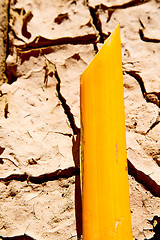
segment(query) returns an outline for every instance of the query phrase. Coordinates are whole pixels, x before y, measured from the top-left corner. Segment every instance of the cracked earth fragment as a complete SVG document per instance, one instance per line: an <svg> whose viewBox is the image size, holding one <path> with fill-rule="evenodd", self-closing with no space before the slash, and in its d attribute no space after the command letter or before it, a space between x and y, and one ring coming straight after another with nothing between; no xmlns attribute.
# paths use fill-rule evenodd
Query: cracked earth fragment
<svg viewBox="0 0 160 240"><path fill-rule="evenodd" d="M113 0L111 4L101 1L62 1L52 2L24 0L26 1L11 1L12 12L10 22L10 55L8 59L8 75L10 74L10 85L4 84L1 89L0 100L1 104L0 111L1 120L0 135L0 145L4 150L1 155L0 161L1 179L0 184L2 209L0 215L1 230L0 235L11 240L11 236L24 237L24 233L37 239L55 239L62 240L80 236L81 232L80 202L74 199L80 199L79 191L79 130L80 126L79 119L79 84L80 76L101 46L104 39L115 27L120 21L121 29L123 58L125 70L131 73L124 75L125 103L126 109L127 147L128 156L130 178L131 198L131 207L133 219L133 237L144 240L143 231L145 224L144 218L152 219L153 211L158 214L159 208L159 199L152 195L159 196L159 132L160 123L158 124L159 85L158 44L145 42L141 40L138 32L140 27L144 30L144 36L158 38L156 34L148 34L154 25L159 28L157 9L159 2L134 0L129 1ZM143 79L141 87L135 78L131 76L134 71ZM31 15L23 21L31 10ZM76 218L80 224L76 226ZM15 53L18 48L18 55ZM141 92L143 86L145 90ZM145 189L139 183L144 185Z"/></svg>
<svg viewBox="0 0 160 240"><path fill-rule="evenodd" d="M34 2L30 1L30 8L29 6L29 2L22 2L24 3L18 2L14 5L14 8L22 9L28 9L28 11L32 11L33 16L31 21L28 27L28 31L32 32L31 40L35 39L35 37L40 36L52 39L56 39L58 34L58 38L62 38L81 36L85 35L87 29L87 34L95 34L95 31L93 27L89 27L81 28L80 26L86 24L89 20L90 16L89 11L80 1L73 5L72 1L69 1L64 4L63 5L63 1L58 1L53 3L51 2L46 3L40 2L39 5L36 1ZM19 19L15 19L14 26L13 24L12 28L17 27L18 23L20 25ZM20 30L16 35L21 36ZM45 11L41 10L45 7ZM70 21L63 21L67 19L66 18ZM40 27L44 25L46 27ZM70 35L68 37L68 31ZM38 23L37 21L38 18ZM23 40L23 35L22 38Z"/></svg>

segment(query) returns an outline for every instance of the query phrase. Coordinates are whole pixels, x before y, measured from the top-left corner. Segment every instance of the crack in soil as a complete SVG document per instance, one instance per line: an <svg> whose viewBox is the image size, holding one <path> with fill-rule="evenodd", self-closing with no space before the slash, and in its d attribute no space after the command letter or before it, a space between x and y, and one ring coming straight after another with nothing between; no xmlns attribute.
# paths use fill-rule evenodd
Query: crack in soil
<svg viewBox="0 0 160 240"><path fill-rule="evenodd" d="M4 157L0 157L0 164L3 164L5 159L6 160L7 160L14 164L17 168L19 166L12 160L8 158Z"/></svg>
<svg viewBox="0 0 160 240"><path fill-rule="evenodd" d="M131 1L121 4L117 5L107 6L102 3L98 5L95 6L95 9L102 9L104 11L108 10L108 17L106 22L108 23L109 22L111 18L113 13L114 13L116 9L125 9L130 7L134 7L145 3L150 1L152 0L131 0Z"/></svg>
<svg viewBox="0 0 160 240"><path fill-rule="evenodd" d="M69 121L69 122L74 134L77 135L79 134L80 130L77 126L76 126L74 117L71 111L71 109L67 103L66 104L66 100L62 95L60 91L60 88L61 80L59 76L55 65L55 77L57 81L57 85L56 88L58 95L58 97L61 103L65 113L66 114Z"/></svg>
<svg viewBox="0 0 160 240"><path fill-rule="evenodd" d="M128 171L129 175L133 176L137 182L138 182L144 186L144 188L151 192L152 195L156 197L160 197L160 185L157 184L151 177L147 175L143 172L135 168L135 166L128 160L130 159L127 159L128 163Z"/></svg>
<svg viewBox="0 0 160 240"><path fill-rule="evenodd" d="M139 29L139 34L142 41L156 43L160 43L160 39L146 37L144 34L144 33L143 29Z"/></svg>
<svg viewBox="0 0 160 240"><path fill-rule="evenodd" d="M103 33L102 29L102 25L99 15L98 9L96 8L94 8L90 6L88 6L90 13L90 14L92 18L93 23L95 27L99 33L100 40L99 41L100 43L104 43L105 39L108 37L109 37L110 34L107 34Z"/></svg>
<svg viewBox="0 0 160 240"><path fill-rule="evenodd" d="M132 0L130 1L122 4L110 6L109 7L103 4L96 5L96 8L101 8L103 10L107 10L112 9L116 10L117 9L125 9L130 7L134 7L148 2L152 0Z"/></svg>
<svg viewBox="0 0 160 240"><path fill-rule="evenodd" d="M88 35L73 37L67 37L56 39L47 39L40 36L35 38L32 42L23 44L21 45L15 45L16 49L17 47L17 53L19 57L20 55L21 60L21 64L26 60L28 60L31 56L36 57L37 57L40 55L48 54L53 52L53 48L51 47L65 45L69 44L74 45L87 45L91 44L95 45L95 49L96 49L96 45L99 40L99 36L96 34L88 34Z"/></svg>
<svg viewBox="0 0 160 240"><path fill-rule="evenodd" d="M115 5L108 7L102 4L95 6L95 8L88 6L88 1L85 2L89 9L93 22L93 23L99 34L99 36L96 34L90 34L82 36L72 37L67 37L56 39L49 39L39 36L35 38L32 42L21 45L16 45L17 49L20 54L27 54L32 55L32 53L36 51L40 53L53 46L68 44L76 45L85 44L93 44L95 52L98 52L97 42L104 43L104 41L109 35L103 33L102 28L102 24L100 19L98 10L108 10L108 17L107 22L109 22L113 13L117 9L123 9L140 5L150 1L151 0L132 0L128 2L120 5ZM7 183L13 180L22 182L25 181L30 182L36 184L41 184L50 181L58 180L60 178L69 178L73 176L80 177L80 170L79 166L75 166L64 169L59 169L54 172L48 173L43 174L38 176L32 176L26 173L20 174L12 174L4 178L0 178L0 181ZM156 197L160 197L160 187L151 177L147 175L143 172L139 170L127 159L128 163L128 173L135 178L135 180L141 184ZM75 121L74 116L69 105L68 105L66 100L61 93L60 89L61 85L61 81L55 64L53 64L55 67L54 75L57 81L56 89L58 94L58 98L61 103L65 113L68 119L74 135L78 138L80 134L80 129L76 125ZM160 108L160 92L147 92L143 80L136 71L125 71L126 73L135 78L138 82L140 86L143 96L147 102L155 103ZM0 236L1 239L8 240L8 239L19 240L27 239L28 240L36 240L26 234L17 236L7 237ZM142 41L151 42L159 43L160 39L150 38L144 36L143 28L139 30L139 32ZM73 151L75 147L78 152L80 144L78 139L75 140L73 135L58 132L66 136L73 137ZM153 129L160 121L159 117L157 121L151 125L150 129L146 133ZM79 182L77 182L77 186L79 187ZM6 118L8 113L6 112ZM73 158L78 158L77 156ZM74 236L70 237L73 238ZM79 165L79 163L76 164Z"/></svg>
<svg viewBox="0 0 160 240"><path fill-rule="evenodd" d="M24 52L33 50L38 49L51 47L52 46L65 45L69 44L74 45L83 45L92 44L96 43L98 39L96 34L87 34L87 35L72 37L65 37L54 39L50 39L40 36L37 37L31 42L20 45L15 45L15 48L16 46L18 50Z"/></svg>
<svg viewBox="0 0 160 240"><path fill-rule="evenodd" d="M25 14L22 19L22 28L21 32L22 30L22 35L28 39L31 38L31 34L27 29L28 22L30 22L31 18L32 20L33 15L31 11L29 11L26 13Z"/></svg>
<svg viewBox="0 0 160 240"><path fill-rule="evenodd" d="M9 237L6 237L0 236L0 239L5 240L35 240L37 239L33 238L26 234L22 235Z"/></svg>
<svg viewBox="0 0 160 240"><path fill-rule="evenodd" d="M80 169L79 171L79 167L70 167L66 169L59 169L55 171L50 173L46 173L38 176L32 176L27 173L19 174L12 174L6 177L2 178L0 178L0 181L5 182L9 182L15 180L15 181L19 181L23 182L25 181L36 184L41 184L46 182L51 181L57 180L61 178L69 178L76 175L79 175Z"/></svg>
<svg viewBox="0 0 160 240"><path fill-rule="evenodd" d="M136 72L138 71L131 70L130 71L126 71L124 72L135 78L139 84L141 89L142 94L144 98L147 101L145 102L149 102L152 103L156 105L160 108L160 92L147 92L145 87L144 82L140 75ZM145 135L149 133L152 129L160 123L160 112L159 110L158 115L155 121L146 132Z"/></svg>
<svg viewBox="0 0 160 240"><path fill-rule="evenodd" d="M56 65L47 59L45 55L44 56L54 67L54 75L57 81L56 89L58 94L58 97L61 103L65 113L68 119L74 135L69 135L72 136L72 153L75 166L75 208L76 224L77 236L79 240L82 234L82 199L80 185L80 159L79 155L80 141L80 129L76 126L74 116L71 111L71 109L67 103L66 104L66 100L63 96L60 91L60 88L61 80L57 71ZM71 176L73 176L72 173Z"/></svg>
<svg viewBox="0 0 160 240"><path fill-rule="evenodd" d="M14 180L23 182L25 181L36 184L41 184L50 181L58 180L60 178L68 178L74 176L79 176L80 174L80 168L78 167L69 167L68 169L64 169L64 170L59 169L54 172L50 173L46 173L38 176L32 176L26 173L22 174L12 174L4 178L0 178L0 181L5 183L6 182L7 183ZM128 163L128 174L134 177L136 181L143 185L146 190L150 191L152 195L156 197L160 197L160 187L151 177L147 175L143 172L137 169L136 168L131 162L129 159L127 159Z"/></svg>
<svg viewBox="0 0 160 240"><path fill-rule="evenodd" d="M130 70L128 71L126 71L124 72L135 78L139 84L144 98L147 101L145 102L150 102L157 105L159 108L160 106L160 92L147 92L145 87L144 82L140 75L136 72L138 71Z"/></svg>
<svg viewBox="0 0 160 240"><path fill-rule="evenodd" d="M146 134L149 132L156 126L160 123L160 112L159 110L158 115L155 121L150 127L147 131Z"/></svg>
<svg viewBox="0 0 160 240"><path fill-rule="evenodd" d="M97 54L99 51L97 44L95 44L97 43L93 44L95 54Z"/></svg>
<svg viewBox="0 0 160 240"><path fill-rule="evenodd" d="M18 37L16 33L12 27L10 26L9 32L11 32L13 34L14 38L20 41L24 42L25 45L25 42L22 38ZM9 49L8 51L8 56L9 54ZM8 43L8 45L9 45L9 44Z"/></svg>

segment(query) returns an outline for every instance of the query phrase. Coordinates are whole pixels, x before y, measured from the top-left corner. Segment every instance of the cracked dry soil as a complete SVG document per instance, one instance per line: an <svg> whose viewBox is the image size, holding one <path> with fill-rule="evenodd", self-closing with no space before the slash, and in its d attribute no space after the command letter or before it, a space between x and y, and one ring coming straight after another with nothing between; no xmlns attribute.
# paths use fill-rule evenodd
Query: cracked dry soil
<svg viewBox="0 0 160 240"><path fill-rule="evenodd" d="M0 90L0 239L53 239L58 240L79 239L81 234L81 199L79 185L79 161L80 107L79 90L80 76L89 63L100 49L105 40L119 22L121 27L122 50L124 81L124 90L126 121L127 149L133 234L133 239L150 239L154 233L150 231L151 227L146 220L151 219L156 215L160 215L160 180L159 176L160 168L160 74L159 70L160 42L159 0L83 0L61 0L57 1L27 0L10 0L6 6L2 5L4 11L8 10L9 28L3 26L8 34L7 58L6 62L8 82L3 84L5 76L0 76L1 85ZM2 73L4 73L4 60L0 64ZM0 31L0 39L4 37ZM5 49L2 58L5 59ZM0 21L4 21L3 16Z"/></svg>

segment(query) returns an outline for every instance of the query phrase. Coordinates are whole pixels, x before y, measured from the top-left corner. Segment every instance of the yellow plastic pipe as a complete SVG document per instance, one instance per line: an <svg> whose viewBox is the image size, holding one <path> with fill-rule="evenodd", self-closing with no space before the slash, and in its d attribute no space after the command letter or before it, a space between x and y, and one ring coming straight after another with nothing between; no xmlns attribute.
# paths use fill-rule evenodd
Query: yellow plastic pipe
<svg viewBox="0 0 160 240"><path fill-rule="evenodd" d="M83 73L81 77L80 91L81 95L81 157L82 187L83 223L83 240L132 240L131 215L130 211L129 190L127 164L126 146L125 125L124 100L123 86L122 63L120 32L120 26L118 25L101 49Z"/></svg>

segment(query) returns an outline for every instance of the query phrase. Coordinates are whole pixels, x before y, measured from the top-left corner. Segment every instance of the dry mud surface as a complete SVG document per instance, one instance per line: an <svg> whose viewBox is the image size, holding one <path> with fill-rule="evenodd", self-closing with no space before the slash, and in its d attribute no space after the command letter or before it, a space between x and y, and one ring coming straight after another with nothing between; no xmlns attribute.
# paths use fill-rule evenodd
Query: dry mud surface
<svg viewBox="0 0 160 240"><path fill-rule="evenodd" d="M2 239L36 239L57 240L78 239L81 234L81 209L79 185L79 163L80 101L79 90L80 76L117 24L120 23L121 31L126 121L127 149L129 169L130 196L133 233L133 239L150 239L154 233L147 230L151 228L146 219L151 219L156 215L160 215L160 121L160 73L159 69L160 49L160 23L159 18L160 0L110 0L106 1L98 0L60 0L56 1L28 0L15 0L10 2L9 54L7 58L7 65L8 83L4 83L0 88L0 207L0 235Z"/></svg>

